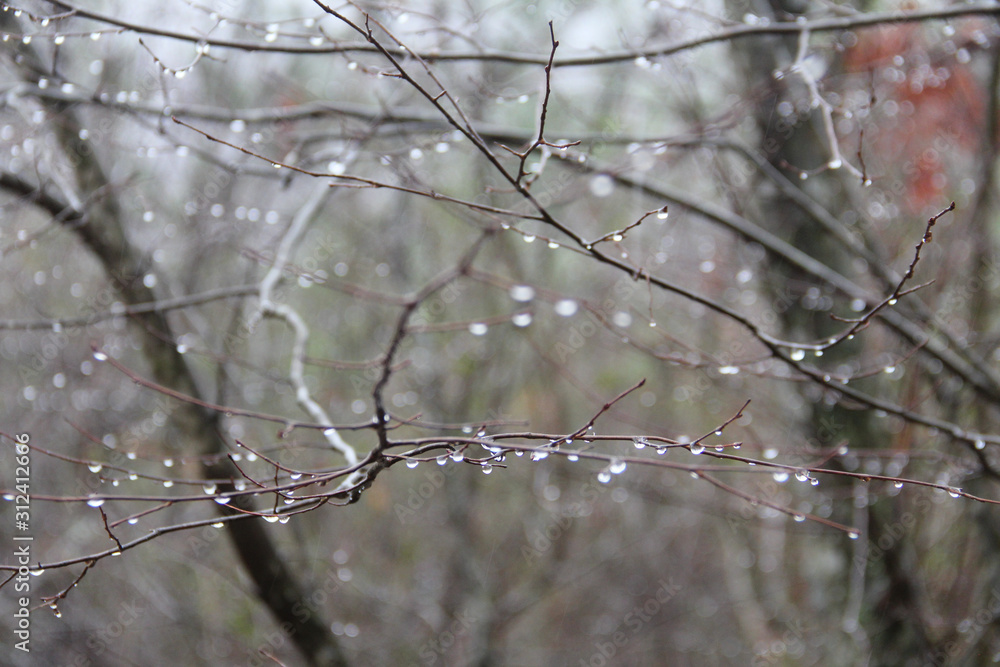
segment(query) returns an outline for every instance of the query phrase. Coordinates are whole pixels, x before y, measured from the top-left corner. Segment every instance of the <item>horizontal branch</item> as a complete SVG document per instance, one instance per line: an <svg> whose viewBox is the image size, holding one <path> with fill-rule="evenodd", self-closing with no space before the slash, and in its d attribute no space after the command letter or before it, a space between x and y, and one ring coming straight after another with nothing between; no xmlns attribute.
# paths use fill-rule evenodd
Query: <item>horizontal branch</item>
<svg viewBox="0 0 1000 667"><path fill-rule="evenodd" d="M982 3L970 5L960 4L941 9L875 12L851 16L816 19L810 21L731 25L716 32L663 46L619 51L600 55L566 57L552 60L553 68L606 65L633 61L638 57L652 58L663 57L710 44L756 36L779 35L794 35L806 32L816 33L869 28L881 25L955 19L970 16L1000 14L1000 5ZM157 36L214 47L246 51L295 55L327 55L335 53L380 53L379 49L372 44L354 43L313 46L282 45L261 41L252 42L209 38L204 35L174 31L130 22L105 14L88 10L60 0L49 0L52 4L74 15L137 34ZM444 52L431 51L412 54L428 62L457 61L471 61L546 66L549 62L548 54L527 54L505 51L485 49L481 50ZM410 52L403 50L399 54L406 57Z"/></svg>

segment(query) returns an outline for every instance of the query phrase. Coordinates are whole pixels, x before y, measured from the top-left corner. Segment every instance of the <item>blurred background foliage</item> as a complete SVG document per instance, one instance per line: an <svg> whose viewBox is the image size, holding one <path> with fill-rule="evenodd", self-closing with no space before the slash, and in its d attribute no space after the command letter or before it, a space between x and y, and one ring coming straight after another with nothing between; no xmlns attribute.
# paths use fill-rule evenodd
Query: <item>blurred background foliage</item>
<svg viewBox="0 0 1000 667"><path fill-rule="evenodd" d="M27 432L39 448L32 456L34 554L44 564L101 552L113 544L88 495L202 499L135 516L155 503L124 499L103 504L120 541L217 514L198 436L216 440L254 480L274 480L275 467L237 447L237 440L294 470L328 471L344 464L318 431L242 416L242 409L308 422L288 376L294 335L274 318L250 327L256 292L295 216L314 198L322 203L290 258L274 300L294 308L309 324L305 384L348 442L364 454L376 445L374 391L407 301L478 248L470 265L414 309L383 392L396 439L574 433L626 388L646 382L602 414L587 435L621 435L620 439L562 442L562 449L644 458L604 483L607 461L511 453L490 469L440 449L382 473L353 505L324 507L263 528L298 585L296 615L321 621L339 658L312 656L272 614L224 530L207 525L166 535L95 564L52 612L34 611L31 656L14 652L10 623L0 624L9 664L96 665L160 664L233 665L287 664L428 665L979 665L1000 660L997 508L940 489L896 482L916 479L996 499L998 377L996 175L999 9L942 2L633 2L364 3L333 8L363 24L359 7L380 22L373 34L392 48L386 29L423 59L504 167L517 174L519 152L537 137L552 30L557 41L544 139L527 159L530 193L585 245L547 224L487 159L352 29L311 2L128 2L3 4L0 217L0 423L5 434ZM167 311L159 324L122 314L133 303L109 276L119 262L88 247L85 230L111 228L121 227L137 283L157 300L247 285L241 294ZM175 400L94 359L94 346L144 378L164 378L161 362L189 380L203 401L228 407L198 427ZM929 220L955 201L956 210L941 217L907 288L933 281L885 309L852 338L825 350L820 343L888 297L906 272ZM63 591L84 568L82 562L32 578L34 600ZM721 434L659 456L641 437L692 442L738 416ZM391 49L421 85L438 90L416 59ZM664 54L660 48L717 33L733 36ZM776 355L762 336L810 345ZM895 412L837 390L838 383L895 407ZM763 333L754 332L692 295L739 314ZM867 13L889 12L879 25L853 28ZM13 448L4 445L2 470L12 470ZM69 207L60 219L42 196ZM547 440L496 440L536 447ZM766 30L799 21L798 32ZM10 583L0 593L13 608Z"/></svg>

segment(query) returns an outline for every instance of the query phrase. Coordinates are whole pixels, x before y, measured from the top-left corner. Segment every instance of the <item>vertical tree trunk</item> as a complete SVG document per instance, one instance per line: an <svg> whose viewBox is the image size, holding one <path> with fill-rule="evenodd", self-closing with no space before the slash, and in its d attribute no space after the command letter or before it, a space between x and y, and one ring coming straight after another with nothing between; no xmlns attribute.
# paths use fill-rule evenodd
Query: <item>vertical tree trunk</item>
<svg viewBox="0 0 1000 667"><path fill-rule="evenodd" d="M84 127L74 109L67 104L47 100L44 105L51 129L74 172L67 199L76 198L85 203L81 207L48 193L45 182L35 186L43 195L35 201L55 217L72 207L75 214L62 218L67 227L73 230L99 262L127 305L153 302L157 298L142 280L150 268L149 259L128 240L123 212L96 153L100 149L80 137ZM339 645L316 610L304 620L293 613L295 605L307 599L305 588L289 571L260 519L227 522L231 540L262 602L268 607L288 640L297 646L311 666L336 667L348 664ZM201 471L206 479L238 479L242 476L225 454L224 442L219 434L219 414L190 403L179 403L170 416L171 438L186 455L202 456L217 462L203 465ZM198 399L203 395L175 342L176 338L164 313L153 311L132 316L143 340L142 349L156 383ZM47 72L42 56L32 48L24 45L16 57L25 60L20 71ZM15 34L22 32L12 12L0 12L0 29ZM7 189L26 190L32 186L26 181L9 180L3 184ZM249 496L239 496L229 504L244 509L253 509ZM222 514L236 514L237 508L219 504Z"/></svg>

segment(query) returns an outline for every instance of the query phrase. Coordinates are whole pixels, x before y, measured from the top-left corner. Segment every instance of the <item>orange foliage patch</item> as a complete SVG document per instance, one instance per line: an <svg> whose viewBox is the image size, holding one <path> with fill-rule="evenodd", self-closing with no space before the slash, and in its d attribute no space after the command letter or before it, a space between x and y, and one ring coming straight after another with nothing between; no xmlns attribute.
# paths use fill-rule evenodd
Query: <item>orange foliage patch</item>
<svg viewBox="0 0 1000 667"><path fill-rule="evenodd" d="M928 43L926 28L913 24L889 26L859 32L856 44L846 51L843 60L844 71L856 73L872 72L876 83L877 101L875 117L881 119L875 139L865 147L866 153L877 155L883 163L897 165L902 173L894 176L900 179L907 205L913 212L940 201L956 185L949 182L949 167L974 156L974 152L983 140L983 125L988 95L967 64L955 56L956 50L972 41L969 36L977 24L967 21L964 33L956 33L952 38L956 48L942 50L939 38L932 44ZM894 103L896 111L887 123L884 115L889 103Z"/></svg>

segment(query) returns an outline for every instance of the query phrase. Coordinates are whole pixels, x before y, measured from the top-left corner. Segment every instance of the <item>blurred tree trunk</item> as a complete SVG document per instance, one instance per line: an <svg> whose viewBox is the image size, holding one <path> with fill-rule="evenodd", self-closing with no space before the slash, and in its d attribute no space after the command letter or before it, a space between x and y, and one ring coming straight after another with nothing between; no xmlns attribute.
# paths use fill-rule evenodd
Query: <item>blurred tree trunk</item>
<svg viewBox="0 0 1000 667"><path fill-rule="evenodd" d="M797 36L737 41L733 43L756 102L754 113L761 143L756 149L795 186L817 201L838 220L850 201L842 192L830 191L830 179L796 179L791 167L807 171L821 168L832 159L819 111L802 107L809 102L809 92L796 74L776 75L795 61L799 46ZM867 506L867 532L845 555L856 570L858 561L870 563L864 573L856 572L844 585L865 588L848 592L842 597L882 595L879 600L867 600L882 612L874 619L859 619L849 603L843 614L843 628L854 640L853 660L871 651L871 664L892 664L901 656L927 655L931 648L925 624L928 619L914 567L907 567L908 540L895 540L875 568L865 557L865 541L874 544L897 513L888 501L868 506L868 490L863 484L853 491L847 484L842 492L854 496L856 505ZM767 271L775 293L788 293L804 307L787 308L781 313L782 337L799 342L817 342L842 329L843 325L830 318L833 291L830 286L819 286L802 273L775 260ZM851 258L840 243L821 231L800 206L770 183L758 182L762 218L774 226L769 230L843 275L851 274ZM821 390L806 403L805 428L811 448L828 449L844 441L872 447L893 442L891 435L877 424L870 410L847 410L842 403L830 404L827 390ZM773 1L756 3L756 15L775 21L795 20L796 14L805 9L805 3ZM817 363L829 368L858 357L862 335L857 340L844 342L828 350ZM789 116L777 112L782 100L796 105ZM778 612L791 614L802 602L789 600L789 608ZM870 578L882 569L889 586ZM828 602L837 605L841 600L833 595ZM848 515L847 523L859 523Z"/></svg>
<svg viewBox="0 0 1000 667"><path fill-rule="evenodd" d="M153 290L144 284L144 278L151 269L150 258L130 242L125 217L119 204L117 185L109 181L97 154L101 147L88 141L76 112L70 104L49 100L44 103L48 127L67 160L54 159L48 167L54 172L72 164L71 182L60 182L61 195L50 192L51 184L27 182L16 175L5 175L0 186L19 195L35 197L36 204L73 230L99 262L127 306L157 301ZM263 603L269 608L284 633L299 648L311 666L340 666L348 663L325 622L315 612L303 621L292 610L307 597L307 592L290 572L260 520L248 519L226 523L232 542ZM171 412L168 438L187 456L196 456L207 462L200 469L206 479L239 479L243 476L226 456L225 444L219 433L219 414L183 401ZM197 399L204 396L180 351L165 313L154 311L131 316L143 340L142 349L155 383ZM58 73L45 66L45 56L24 45L15 57L22 66L20 72L46 73L58 79ZM237 496L227 505L217 505L224 516L255 509L249 496ZM23 32L12 11L0 12L0 29L15 34ZM219 486L219 492L232 491L232 484Z"/></svg>

